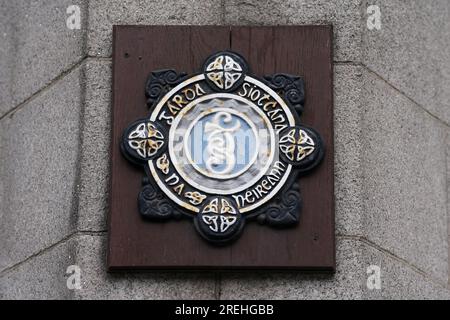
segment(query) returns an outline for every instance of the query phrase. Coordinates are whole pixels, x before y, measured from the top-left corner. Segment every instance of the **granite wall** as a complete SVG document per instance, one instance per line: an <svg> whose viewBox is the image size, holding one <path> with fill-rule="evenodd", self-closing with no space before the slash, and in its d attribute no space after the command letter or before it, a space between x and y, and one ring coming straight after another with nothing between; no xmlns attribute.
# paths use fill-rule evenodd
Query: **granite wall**
<svg viewBox="0 0 450 320"><path fill-rule="evenodd" d="M173 0L167 1L95 0L0 0L0 299L32 298L95 299L171 298L228 299L255 298L299 299L450 298L448 246L450 161L450 5L449 0L340 0L336 1L318 0ZM180 273L107 274L105 269L107 197L109 154L109 114L111 106L111 56L112 28L113 24L276 25L328 24L334 25L335 164L337 271L334 275L291 273ZM81 289L68 289L66 268L71 265L80 266ZM380 266L382 289L369 289L367 269L371 265ZM69 29L65 21L71 14L66 11L71 4L80 7L81 29ZM370 29L366 22L373 23L373 11L367 12L369 5L378 5L381 25Z"/></svg>

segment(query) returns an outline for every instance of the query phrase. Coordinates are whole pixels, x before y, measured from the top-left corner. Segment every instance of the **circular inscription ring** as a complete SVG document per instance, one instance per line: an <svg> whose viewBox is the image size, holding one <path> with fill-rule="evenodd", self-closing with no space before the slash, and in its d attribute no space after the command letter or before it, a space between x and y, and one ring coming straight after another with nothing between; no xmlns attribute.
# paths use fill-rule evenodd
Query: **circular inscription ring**
<svg viewBox="0 0 450 320"><path fill-rule="evenodd" d="M150 172L160 188L165 192L168 197L183 207L194 212L199 212L203 202L191 201L192 193L207 197L211 195L226 195L233 198L242 214L257 208L272 198L283 185L292 169L292 165L279 160L277 136L284 129L295 125L294 115L281 98L269 87L257 79L246 76L243 83L232 93L208 92L205 77L201 74L185 81L168 93L155 108L150 117L149 121L165 124L169 132L167 157L174 176L169 182L163 172L157 169L157 160L149 160ZM188 97L181 95L188 90L193 90L200 95L179 109L175 108L170 109L170 102L176 97L182 97L180 101L188 101ZM178 187L168 186L171 181L179 180L177 186L183 185L183 194ZM189 189L187 198L185 188Z"/></svg>

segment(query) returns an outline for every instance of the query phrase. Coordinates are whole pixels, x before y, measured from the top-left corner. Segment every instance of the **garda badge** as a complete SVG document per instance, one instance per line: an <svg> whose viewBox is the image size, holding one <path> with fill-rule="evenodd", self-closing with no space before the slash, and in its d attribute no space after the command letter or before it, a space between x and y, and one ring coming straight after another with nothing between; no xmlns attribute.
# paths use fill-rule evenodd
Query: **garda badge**
<svg viewBox="0 0 450 320"><path fill-rule="evenodd" d="M216 244L227 244L238 238L246 223L253 221L275 227L287 227L298 223L301 206L299 175L306 173L316 166L323 157L324 147L319 134L313 129L302 125L300 119L303 111L304 85L301 77L285 74L274 74L261 79L251 74L248 64L242 56L234 52L224 50L207 58L199 74L189 75L169 70L159 70L151 73L145 87L145 92L149 109L149 116L131 124L124 132L121 145L124 156L130 161L143 167L146 173L138 200L140 214L151 221L158 221L175 218L191 218L198 233L209 242Z"/></svg>

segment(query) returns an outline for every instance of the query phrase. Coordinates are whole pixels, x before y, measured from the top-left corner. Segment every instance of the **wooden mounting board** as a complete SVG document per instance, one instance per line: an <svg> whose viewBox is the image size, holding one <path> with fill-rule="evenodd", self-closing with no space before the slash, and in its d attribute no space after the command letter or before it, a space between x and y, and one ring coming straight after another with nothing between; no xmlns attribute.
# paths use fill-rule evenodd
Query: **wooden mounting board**
<svg viewBox="0 0 450 320"><path fill-rule="evenodd" d="M173 269L196 270L264 269L281 270L334 271L335 262L334 207L334 179L332 26L227 27L210 26L113 26L113 91L109 232L108 271L131 270L166 270ZM316 129L322 136L325 147L325 158L316 170L300 180L303 205L299 225L293 228L278 230L253 222L247 223L245 230L238 241L229 246L215 247L202 240L188 219L160 223L144 221L138 212L137 199L144 173L141 168L132 166L121 154L120 141L123 130L132 122L149 114L144 93L145 82L151 71L170 68L182 72L193 73L199 71L206 57L220 50L232 50L244 55L254 75L261 76L276 73L286 73L303 76L306 90L305 110L300 122Z"/></svg>

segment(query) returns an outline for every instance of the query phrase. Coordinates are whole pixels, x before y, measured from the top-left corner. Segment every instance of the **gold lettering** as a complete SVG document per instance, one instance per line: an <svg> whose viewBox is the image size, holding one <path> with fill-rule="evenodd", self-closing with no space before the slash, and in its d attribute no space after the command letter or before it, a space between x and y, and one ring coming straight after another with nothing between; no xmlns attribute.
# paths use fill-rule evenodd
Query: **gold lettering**
<svg viewBox="0 0 450 320"><path fill-rule="evenodd" d="M269 176L268 175L267 180L271 185L272 186L273 186L280 180L277 177Z"/></svg>
<svg viewBox="0 0 450 320"><path fill-rule="evenodd" d="M245 200L243 196L241 195L233 195L233 197L238 205L239 208L242 208L244 206Z"/></svg>
<svg viewBox="0 0 450 320"><path fill-rule="evenodd" d="M263 196L261 195L267 194L267 191L263 190L262 186L261 185L257 185L255 188L255 191L258 192L260 198L261 197Z"/></svg>
<svg viewBox="0 0 450 320"><path fill-rule="evenodd" d="M265 195L269 193L273 186L274 186L280 181L282 173L285 171L285 166L281 161L276 161L273 165L269 174L257 185L253 189L247 190L244 194L232 195L238 205L239 208L242 208L249 204L250 204L261 198Z"/></svg>
<svg viewBox="0 0 450 320"><path fill-rule="evenodd" d="M182 93L183 93L187 100L191 101L195 99L196 97L196 93L192 88L188 88L182 91Z"/></svg>
<svg viewBox="0 0 450 320"><path fill-rule="evenodd" d="M170 125L171 125L173 120L174 120L174 117L170 116L168 116L166 115L166 111L164 111L166 110L162 111L158 119L160 120L165 119L167 124Z"/></svg>
<svg viewBox="0 0 450 320"><path fill-rule="evenodd" d="M260 90L256 89L251 93L250 98L253 101L258 100L260 98L261 94Z"/></svg>
<svg viewBox="0 0 450 320"><path fill-rule="evenodd" d="M202 87L201 88L200 84L196 83L198 84L195 84L196 94L199 96L204 95L206 93Z"/></svg>
<svg viewBox="0 0 450 320"><path fill-rule="evenodd" d="M261 107L263 105L263 101L267 100L271 97L270 96L269 94L266 94L264 95L258 100L257 105Z"/></svg>
<svg viewBox="0 0 450 320"><path fill-rule="evenodd" d="M246 96L248 91L247 90L248 87L249 89L250 85L249 83L244 83L242 86L242 91L239 91L238 94L239 95L243 97L245 97Z"/></svg>
<svg viewBox="0 0 450 320"><path fill-rule="evenodd" d="M179 177L174 173L164 181L167 183L167 184L172 186L178 184L179 180Z"/></svg>
<svg viewBox="0 0 450 320"><path fill-rule="evenodd" d="M167 102L167 106L169 110L172 114L173 115L175 116L178 112L181 109L179 108L171 103L172 102Z"/></svg>
<svg viewBox="0 0 450 320"><path fill-rule="evenodd" d="M255 200L251 192L249 191L247 191L245 195L246 195L246 198L247 202L252 203L255 201Z"/></svg>
<svg viewBox="0 0 450 320"><path fill-rule="evenodd" d="M271 102L267 102L265 105L264 103L263 110L267 112L269 109L270 108L274 109L277 105L277 102L275 101L269 101Z"/></svg>
<svg viewBox="0 0 450 320"><path fill-rule="evenodd" d="M178 195L182 195L181 194L184 188L184 183L181 184L174 188L174 191L177 192Z"/></svg>
<svg viewBox="0 0 450 320"><path fill-rule="evenodd" d="M284 125L276 124L275 127L276 132L279 133L288 126L286 125Z"/></svg>
<svg viewBox="0 0 450 320"><path fill-rule="evenodd" d="M285 120L284 116L282 114L278 114L283 111L280 109L277 109L267 112L272 121L277 122L284 122Z"/></svg>
<svg viewBox="0 0 450 320"><path fill-rule="evenodd" d="M180 95L176 95L172 98L172 102L174 102L180 109L184 107L188 102L189 101L187 101Z"/></svg>

